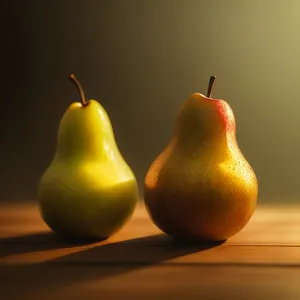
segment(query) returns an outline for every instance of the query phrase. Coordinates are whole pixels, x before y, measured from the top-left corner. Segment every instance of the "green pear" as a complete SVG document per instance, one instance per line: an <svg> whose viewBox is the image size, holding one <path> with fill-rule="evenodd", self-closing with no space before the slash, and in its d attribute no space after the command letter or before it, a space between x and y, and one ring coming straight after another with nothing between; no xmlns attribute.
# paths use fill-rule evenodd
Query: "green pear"
<svg viewBox="0 0 300 300"><path fill-rule="evenodd" d="M249 221L255 210L258 194L258 183L255 173L239 148L236 138L236 125L233 111L225 100L211 98L211 91L216 77L212 76L210 82L207 97L198 93L191 95L183 104L177 118L173 135L169 144L150 166L145 178L144 199L147 210L154 223L164 232L178 239L211 242L224 241L241 230Z"/></svg>
<svg viewBox="0 0 300 300"><path fill-rule="evenodd" d="M121 155L116 143L110 119L105 110L96 100L86 100L81 85L72 73L69 77L76 85L81 95L81 102L72 103L62 117L59 127L55 154L50 165L45 171L40 180L38 188L38 202L42 218L52 230L66 237L80 239L106 239L121 229L126 222L131 216L138 200L138 188L135 176L130 168Z"/></svg>

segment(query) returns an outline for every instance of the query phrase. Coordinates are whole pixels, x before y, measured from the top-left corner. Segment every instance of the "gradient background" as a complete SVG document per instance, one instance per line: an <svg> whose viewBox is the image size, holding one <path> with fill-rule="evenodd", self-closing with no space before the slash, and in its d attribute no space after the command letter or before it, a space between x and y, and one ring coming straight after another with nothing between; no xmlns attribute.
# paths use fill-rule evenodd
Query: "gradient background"
<svg viewBox="0 0 300 300"><path fill-rule="evenodd" d="M67 77L69 73L74 72L83 85L87 97L99 100L108 112L113 125L117 142L124 157L135 173L142 189L144 177L151 162L169 142L179 107L194 92L206 93L209 76L214 74L218 77L212 97L224 99L229 102L236 116L238 142L243 153L256 172L259 182L259 201L297 201L300 194L300 128L300 4L299 0L276 1L260 0L245 1L235 0L187 0L183 1L165 0L115 0L11 1L5 0L0 3L1 19L1 113L0 200L36 200L36 188L39 178L51 160L54 150L58 125L62 115L69 105L79 99L77 90Z"/></svg>

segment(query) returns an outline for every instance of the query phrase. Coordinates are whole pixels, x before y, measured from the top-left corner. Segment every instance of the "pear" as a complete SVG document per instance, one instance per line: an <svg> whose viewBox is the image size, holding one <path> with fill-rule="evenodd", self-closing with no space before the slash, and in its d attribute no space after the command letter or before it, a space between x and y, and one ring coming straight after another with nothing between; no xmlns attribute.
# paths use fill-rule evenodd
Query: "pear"
<svg viewBox="0 0 300 300"><path fill-rule="evenodd" d="M221 99L211 99L211 93L216 77L211 75L207 96L197 93L190 96L183 104L177 118L172 138L168 145L160 155L153 161L145 177L144 192L144 200L146 208L151 218L158 228L175 239L208 242L217 242L224 241L240 231L249 221L255 210L258 194L258 183L255 173L241 152L236 139L236 125L233 111L227 102Z"/></svg>
<svg viewBox="0 0 300 300"><path fill-rule="evenodd" d="M58 132L56 150L50 165L45 171L40 180L38 188L38 200L41 216L51 229L61 235L69 238L102 240L107 238L119 231L131 216L138 200L138 188L135 176L130 168L121 155L116 143L110 119L105 110L95 99L86 100L82 87L76 77L71 73L70 78L76 85L81 95L81 102L73 102L65 112L60 123Z"/></svg>

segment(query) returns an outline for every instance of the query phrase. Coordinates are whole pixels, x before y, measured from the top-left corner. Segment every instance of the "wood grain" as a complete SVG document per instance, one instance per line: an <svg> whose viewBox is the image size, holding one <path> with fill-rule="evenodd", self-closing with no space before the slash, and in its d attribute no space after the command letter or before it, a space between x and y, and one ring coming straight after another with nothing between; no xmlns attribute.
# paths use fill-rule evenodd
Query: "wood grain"
<svg viewBox="0 0 300 300"><path fill-rule="evenodd" d="M300 288L298 281L300 274L300 205L283 206L259 205L249 224L238 234L221 245L180 245L158 230L150 220L142 203L138 206L132 218L121 231L110 239L102 242L86 244L71 244L61 239L49 230L41 219L35 202L25 204L0 204L0 290L1 299L62 299L66 298L79 299L174 299L272 299L295 300L300 299Z"/></svg>

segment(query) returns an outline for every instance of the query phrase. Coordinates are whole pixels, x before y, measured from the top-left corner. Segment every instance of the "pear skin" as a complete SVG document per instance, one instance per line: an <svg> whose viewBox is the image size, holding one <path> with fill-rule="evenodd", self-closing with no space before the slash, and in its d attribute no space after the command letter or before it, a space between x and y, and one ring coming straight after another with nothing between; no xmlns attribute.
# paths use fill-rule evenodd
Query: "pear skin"
<svg viewBox="0 0 300 300"><path fill-rule="evenodd" d="M121 229L131 216L138 200L138 188L135 176L130 168L120 153L115 140L111 122L105 110L100 103L93 99L86 101L80 85L79 89L82 94L82 103L78 102L72 103L62 117L59 127L55 154L50 165L45 171L40 180L38 188L38 198L41 215L44 220L52 230L65 237L79 239L106 239Z"/></svg>
<svg viewBox="0 0 300 300"><path fill-rule="evenodd" d="M241 152L236 139L236 125L233 112L228 103L221 99L214 99L210 97L213 80L207 97L198 93L191 95L184 103L177 118L172 138L169 144L165 149L152 163L145 177L144 192L144 201L149 215L158 228L167 234L179 239L207 242L217 242L226 240L243 229L253 215L256 205L258 194L258 183L255 173Z"/></svg>

